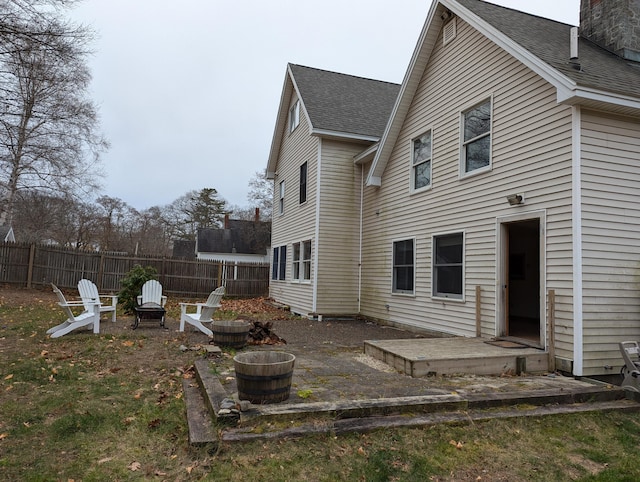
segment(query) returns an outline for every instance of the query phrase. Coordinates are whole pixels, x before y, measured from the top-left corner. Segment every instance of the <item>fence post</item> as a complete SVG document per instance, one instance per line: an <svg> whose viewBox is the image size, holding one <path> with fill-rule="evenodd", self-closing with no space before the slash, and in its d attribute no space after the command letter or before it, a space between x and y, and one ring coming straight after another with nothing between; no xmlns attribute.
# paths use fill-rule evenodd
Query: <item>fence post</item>
<svg viewBox="0 0 640 482"><path fill-rule="evenodd" d="M30 247L28 266L27 280L27 284L26 287L30 289L32 286L32 281L34 264L35 256L35 244L31 244Z"/></svg>
<svg viewBox="0 0 640 482"><path fill-rule="evenodd" d="M104 266L104 254L102 253L101 252L99 261L97 281L98 285L97 286L99 291L103 290L102 289L103 284Z"/></svg>

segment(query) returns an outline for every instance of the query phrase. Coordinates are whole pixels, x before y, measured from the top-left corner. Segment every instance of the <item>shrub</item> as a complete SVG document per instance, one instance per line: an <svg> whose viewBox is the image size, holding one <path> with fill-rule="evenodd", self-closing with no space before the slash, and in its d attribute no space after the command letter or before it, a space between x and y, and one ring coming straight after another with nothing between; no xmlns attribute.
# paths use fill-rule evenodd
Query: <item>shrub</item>
<svg viewBox="0 0 640 482"><path fill-rule="evenodd" d="M121 282L122 288L118 295L119 296L118 300L126 314L133 314L137 301L137 296L141 294L141 288L146 281L153 279L158 280L158 275L157 270L152 266L143 267L140 265L135 265L125 276Z"/></svg>

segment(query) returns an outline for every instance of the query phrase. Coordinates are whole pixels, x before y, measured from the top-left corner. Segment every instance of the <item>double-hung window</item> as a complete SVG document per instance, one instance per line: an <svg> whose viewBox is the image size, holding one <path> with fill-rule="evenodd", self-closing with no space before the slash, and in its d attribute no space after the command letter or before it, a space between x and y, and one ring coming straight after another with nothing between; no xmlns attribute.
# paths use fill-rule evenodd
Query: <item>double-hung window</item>
<svg viewBox="0 0 640 482"><path fill-rule="evenodd" d="M393 270L392 293L414 294L415 266L415 243L413 239L409 239L393 242Z"/></svg>
<svg viewBox="0 0 640 482"><path fill-rule="evenodd" d="M299 124L300 120L300 103L298 99L291 108L289 115L289 132L293 132Z"/></svg>
<svg viewBox="0 0 640 482"><path fill-rule="evenodd" d="M433 237L433 268L432 272L433 278L433 296L457 299L463 299L463 278L464 238L463 233L451 233L453 234L438 235Z"/></svg>
<svg viewBox="0 0 640 482"><path fill-rule="evenodd" d="M284 206L285 186L285 181L281 181L279 185L279 214L284 214Z"/></svg>
<svg viewBox="0 0 640 482"><path fill-rule="evenodd" d="M308 167L308 163L306 162L300 166L300 174L299 197L299 203L301 204L307 201L307 185Z"/></svg>
<svg viewBox="0 0 640 482"><path fill-rule="evenodd" d="M416 190L429 187L431 184L432 135L430 130L412 141L412 189Z"/></svg>
<svg viewBox="0 0 640 482"><path fill-rule="evenodd" d="M480 170L486 170L490 168L491 164L491 100L489 99L475 106L462 113L461 126L462 133L461 158L461 169L462 175L468 174Z"/></svg>
<svg viewBox="0 0 640 482"><path fill-rule="evenodd" d="M309 281L311 277L310 275L311 271L311 241L309 240L293 244L293 279L301 281Z"/></svg>
<svg viewBox="0 0 640 482"><path fill-rule="evenodd" d="M272 269L272 280L285 280L286 272L287 253L287 249L285 245L273 248Z"/></svg>

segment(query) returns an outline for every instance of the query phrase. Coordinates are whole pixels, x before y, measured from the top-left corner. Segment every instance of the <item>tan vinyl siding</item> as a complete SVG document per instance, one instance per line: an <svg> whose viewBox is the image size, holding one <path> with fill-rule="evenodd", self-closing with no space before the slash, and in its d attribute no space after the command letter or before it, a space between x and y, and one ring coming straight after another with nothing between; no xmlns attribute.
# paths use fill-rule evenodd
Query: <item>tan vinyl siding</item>
<svg viewBox="0 0 640 482"><path fill-rule="evenodd" d="M272 230L272 247L287 245L287 269L285 281L270 280L270 296L277 301L290 306L295 312L308 313L312 311L312 286L310 282L302 283L292 281L292 243L308 240L312 240L312 260L315 255L314 234L315 230L317 153L318 153L318 139L309 135L309 124L301 106L300 115L300 125L290 134L288 119L285 128L274 183L274 208ZM307 202L299 204L299 189L300 167L304 162L308 162L307 193ZM283 216L279 212L279 185L283 179L285 183L285 203ZM290 107L294 103L293 98Z"/></svg>
<svg viewBox="0 0 640 482"><path fill-rule="evenodd" d="M359 217L361 175L359 166L354 165L353 157L363 150L364 146L326 140L322 140L322 144L320 214L318 253L321 262L318 269L317 313L356 314L358 310Z"/></svg>
<svg viewBox="0 0 640 482"><path fill-rule="evenodd" d="M640 340L640 216L638 212L638 194L640 190L640 121L623 118L618 118L592 112L582 112L582 215L583 237L583 309L584 375L603 373L605 365L613 368L609 372L617 373L622 360L618 347L619 341Z"/></svg>
<svg viewBox="0 0 640 482"><path fill-rule="evenodd" d="M418 88L383 176L381 188L365 188L363 266L362 314L383 320L465 336L475 336L475 286L481 286L482 333L484 337L496 336L496 304L503 294L496 295L496 243L497 217L546 210L546 288L556 290L556 321L562 328L562 334L556 337L556 353L572 358L572 336L566 328L572 324L571 204L571 108L557 105L555 90L542 79L465 23L459 20L457 38L445 46L438 42ZM490 97L492 98L492 171L459 179L460 112ZM431 298L432 236L447 232L464 232L465 262L464 302ZM391 293L392 241L416 238L416 296L400 296ZM433 131L432 188L426 191L410 194L410 140L428 129ZM518 192L527 193L525 206L509 207L506 196Z"/></svg>

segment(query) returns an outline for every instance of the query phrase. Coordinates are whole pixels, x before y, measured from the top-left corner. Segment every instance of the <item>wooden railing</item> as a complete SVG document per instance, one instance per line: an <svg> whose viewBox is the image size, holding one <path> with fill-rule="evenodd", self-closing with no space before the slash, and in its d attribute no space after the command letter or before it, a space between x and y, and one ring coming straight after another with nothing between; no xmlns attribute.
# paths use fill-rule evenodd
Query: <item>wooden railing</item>
<svg viewBox="0 0 640 482"><path fill-rule="evenodd" d="M126 254L85 251L53 246L17 243L0 243L0 283L18 285L29 288L47 285L53 283L62 288L76 288L79 280L85 278L92 280L98 287L100 292L115 293L121 290L120 283L130 269L137 265L155 267L164 292L171 295L196 298L207 295L215 288L222 285L226 286L226 296L237 297L256 297L268 295L269 273L269 265L264 263L243 263L202 260L186 260L178 258L146 256L131 256Z"/></svg>

